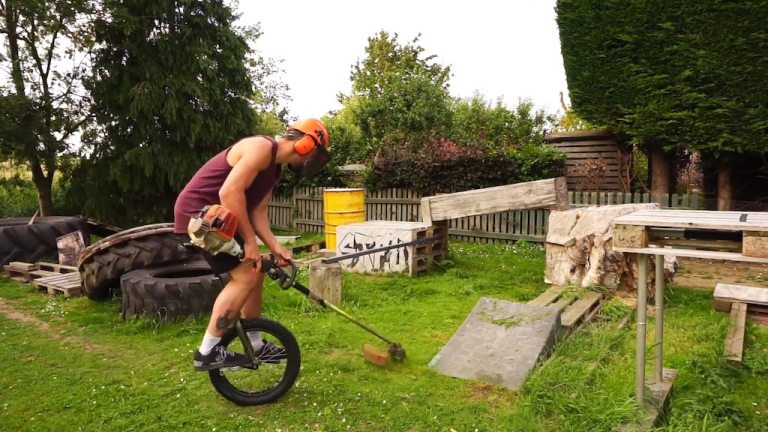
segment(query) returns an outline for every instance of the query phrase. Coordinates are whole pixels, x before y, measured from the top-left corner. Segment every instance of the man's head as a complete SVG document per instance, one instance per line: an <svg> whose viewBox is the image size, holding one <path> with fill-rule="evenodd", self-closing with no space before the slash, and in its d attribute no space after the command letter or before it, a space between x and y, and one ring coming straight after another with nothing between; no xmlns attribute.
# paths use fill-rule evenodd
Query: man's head
<svg viewBox="0 0 768 432"><path fill-rule="evenodd" d="M311 177L316 174L327 164L330 159L330 155L328 151L330 144L330 138L326 127L321 121L313 118L299 120L299 121L289 126L283 137L293 142L293 147L296 154L289 163L289 167L297 176L304 177Z"/></svg>

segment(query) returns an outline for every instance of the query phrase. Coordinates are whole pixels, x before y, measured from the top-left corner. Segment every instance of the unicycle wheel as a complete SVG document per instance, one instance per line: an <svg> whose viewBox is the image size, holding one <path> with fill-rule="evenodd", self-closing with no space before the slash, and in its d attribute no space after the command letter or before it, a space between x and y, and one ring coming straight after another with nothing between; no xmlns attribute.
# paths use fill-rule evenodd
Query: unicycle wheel
<svg viewBox="0 0 768 432"><path fill-rule="evenodd" d="M278 360L267 358L255 359L254 363L239 367L218 369L209 371L210 380L215 389L225 398L239 405L247 406L264 404L273 402L286 393L293 385L298 376L300 368L300 352L298 344L292 333L280 323L262 318L247 320L242 320L241 324L245 332L259 331L264 341L285 348L285 358ZM228 350L246 355L244 343L250 343L249 339L244 341L234 331L222 338L222 345L226 346Z"/></svg>

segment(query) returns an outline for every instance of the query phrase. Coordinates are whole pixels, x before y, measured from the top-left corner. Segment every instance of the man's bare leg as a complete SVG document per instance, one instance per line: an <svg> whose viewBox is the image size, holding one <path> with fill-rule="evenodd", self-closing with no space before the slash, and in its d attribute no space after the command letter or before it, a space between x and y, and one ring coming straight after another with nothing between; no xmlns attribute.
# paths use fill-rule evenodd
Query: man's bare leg
<svg viewBox="0 0 768 432"><path fill-rule="evenodd" d="M231 352L220 345L222 334L233 326L237 319L243 306L253 291L256 283L263 280L263 274L253 271L252 263L244 263L229 272L230 280L216 299L208 326L200 346L194 357L193 365L197 371L211 370L223 367L233 367L239 365L248 360L244 355ZM260 336L254 338L261 342Z"/></svg>
<svg viewBox="0 0 768 432"><path fill-rule="evenodd" d="M244 263L232 270L229 274L231 279L217 297L213 307L211 318L207 328L207 332L216 337L221 337L225 331L233 326L245 304L254 291L254 287L263 282L263 273L253 271L252 263ZM260 289L258 309L260 314Z"/></svg>
<svg viewBox="0 0 768 432"><path fill-rule="evenodd" d="M241 310L240 316L245 319L257 318L261 316L262 308L262 295L264 279L264 274L260 273L254 286L250 292Z"/></svg>

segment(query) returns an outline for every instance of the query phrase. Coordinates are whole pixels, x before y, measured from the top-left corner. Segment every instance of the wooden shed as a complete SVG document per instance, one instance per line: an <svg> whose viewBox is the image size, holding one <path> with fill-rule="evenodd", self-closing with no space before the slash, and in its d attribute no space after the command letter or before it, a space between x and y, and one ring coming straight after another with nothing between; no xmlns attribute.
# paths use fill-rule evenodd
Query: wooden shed
<svg viewBox="0 0 768 432"><path fill-rule="evenodd" d="M623 178L627 178L628 169L627 158L624 148L618 142L616 136L605 130L594 130L590 131L558 132L549 134L544 137L546 142L566 153L566 175L568 190L575 191L610 191L627 192L627 181L622 181Z"/></svg>

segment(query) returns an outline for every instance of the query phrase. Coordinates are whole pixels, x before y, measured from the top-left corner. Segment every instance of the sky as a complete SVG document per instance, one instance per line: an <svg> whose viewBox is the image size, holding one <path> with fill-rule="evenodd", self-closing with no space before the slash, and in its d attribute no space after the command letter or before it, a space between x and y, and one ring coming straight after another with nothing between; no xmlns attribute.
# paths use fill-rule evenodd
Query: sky
<svg viewBox="0 0 768 432"><path fill-rule="evenodd" d="M352 65L364 58L368 39L383 30L391 34L397 33L399 42L404 45L420 33L419 44L427 55L436 55L436 63L451 67L450 91L453 97L470 97L477 91L488 101L496 101L499 97L510 108L516 106L519 99L528 99L538 107L550 113L561 111L560 92L564 92L566 104L568 97L554 8L556 0L474 0L470 1L400 0L368 1L334 0L317 1L303 0L262 1L241 0L236 10L241 16L238 24L250 25L259 23L263 33L254 46L263 56L282 61L281 81L288 85L291 101L287 103L291 116L300 117L319 117L331 110L340 108L337 93L349 94L351 88L350 73Z"/></svg>

